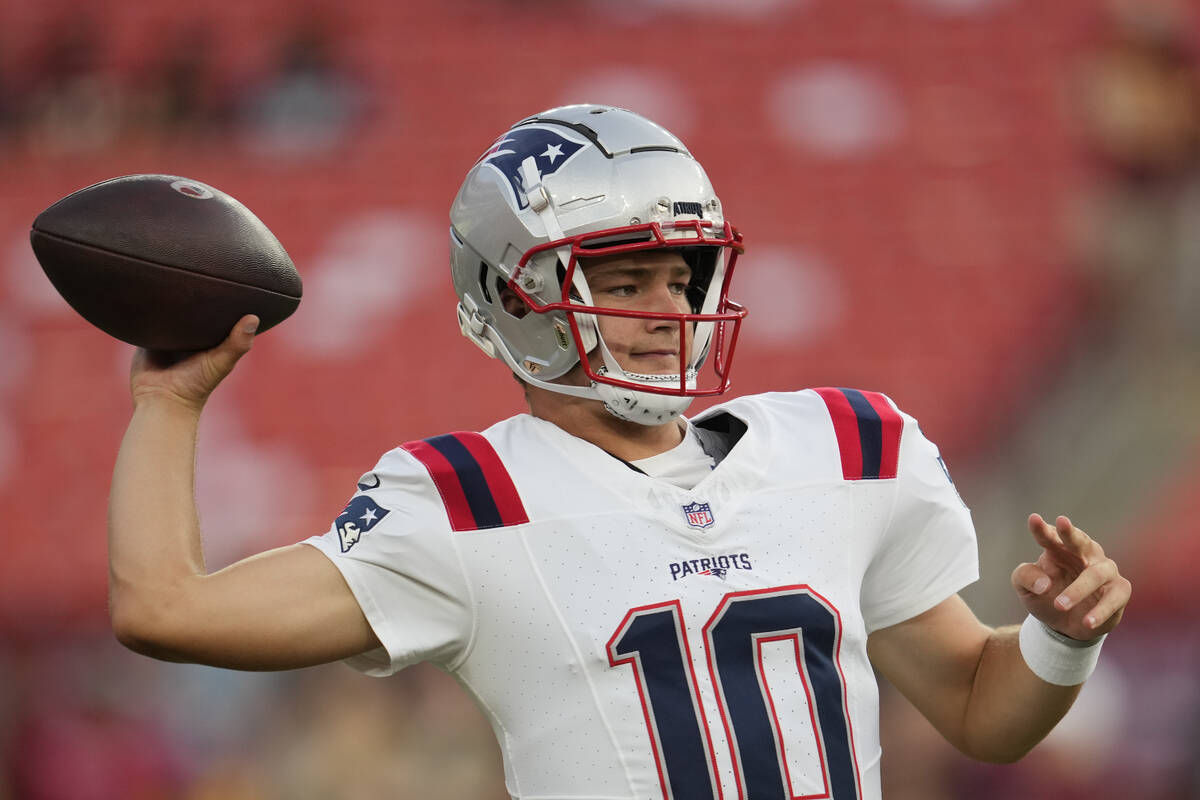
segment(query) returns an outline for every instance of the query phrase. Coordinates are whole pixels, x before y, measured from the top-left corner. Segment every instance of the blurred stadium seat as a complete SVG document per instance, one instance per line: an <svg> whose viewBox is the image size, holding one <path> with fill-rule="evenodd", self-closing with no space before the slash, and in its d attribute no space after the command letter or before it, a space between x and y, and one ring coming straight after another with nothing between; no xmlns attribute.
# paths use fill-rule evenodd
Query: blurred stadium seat
<svg viewBox="0 0 1200 800"><path fill-rule="evenodd" d="M1025 4L1004 3L977 16L931 14L904 3L882 5L866 15L837 3L783 9L763 21L627 9L617 37L586 37L579 33L606 22L604 4L533 5L453 2L440 4L354 3L310 11L328 36L325 58L365 87L368 109L333 144L299 158L250 150L236 116L204 131L154 135L129 115L113 142L74 155L45 150L19 135L20 119L8 141L0 226L5 242L18 243L35 213L64 193L115 174L172 171L205 180L237 196L275 229L303 273L344 223L382 208L423 215L437 238L461 173L505 125L534 110L573 99L563 94L570 82L618 65L628 75L664 73L671 96L637 95L649 116L668 100L689 110L685 139L706 164L748 241L744 280L759 249L802 248L818 257L843 298L840 318L797 341L745 342L734 381L738 391L846 383L882 389L919 417L952 458L970 458L1003 436L1020 399L1071 343L1046 334L1044 322L1053 304L1060 331L1070 327L1075 287L1058 226L1073 167L1064 117L1054 94L1040 89L1068 55L1057 49L1076 12L1056 11L1061 27L1027 31ZM265 337L236 386L243 429L255 443L291 442L305 468L320 473L321 497L337 498L387 445L434 430L480 426L519 407L503 370L479 363L457 339L440 254L421 254L420 264L395 251L389 280L411 281L414 271L436 275L428 298L408 296L335 363L281 350L282 335ZM90 399L89 405L40 430L24 391L4 403L22 466L0 481L3 507L54 508L54 530L72 532L71 551L87 553L91 576L102 560L103 495L109 458L123 419L118 351L64 312L49 322L28 320L34 368L22 385ZM123 108L137 106L146 73L174 32L201 25L214 31L206 76L233 107L248 100L237 93L268 81L288 36L311 20L282 1L203 6L112 1L92 21L96 64L120 89ZM2 13L13 22L0 46L9 75L29 75L29 61L75 13L70 3L32 7L6 0ZM74 501L64 507L58 482L32 470L56 436L67 436L96 459L73 475ZM278 543L323 528L339 502L334 499L269 534ZM21 546L36 562L64 543L34 536ZM63 348L96 350L85 371L57 359ZM495 32L503 22L539 39L526 49ZM783 321L752 312L750 326L783 325L792 311L776 306ZM84 616L102 612L102 594L78 597ZM617 97L576 98L621 103L631 81L606 82ZM801 104L783 128L770 102ZM809 88L771 98L781 76ZM10 299L2 312L21 321L22 309ZM303 305L292 326L306 325ZM31 269L27 258L6 269ZM19 602L6 592L0 608Z"/></svg>

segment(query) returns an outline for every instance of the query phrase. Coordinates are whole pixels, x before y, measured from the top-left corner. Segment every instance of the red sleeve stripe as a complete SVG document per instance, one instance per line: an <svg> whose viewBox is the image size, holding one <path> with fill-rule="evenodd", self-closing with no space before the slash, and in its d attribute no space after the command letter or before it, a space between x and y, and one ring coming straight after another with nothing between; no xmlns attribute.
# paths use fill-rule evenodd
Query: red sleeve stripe
<svg viewBox="0 0 1200 800"><path fill-rule="evenodd" d="M471 511L461 484L457 479L454 469L443 455L426 441L413 441L402 446L423 463L430 475L440 495L447 513L452 531L473 530L475 519Z"/></svg>
<svg viewBox="0 0 1200 800"><path fill-rule="evenodd" d="M479 433L459 432L407 443L402 446L426 467L443 501L452 530L468 531L528 523L528 517L510 476L488 441Z"/></svg>
<svg viewBox="0 0 1200 800"><path fill-rule="evenodd" d="M820 388L816 390L825 402L830 414L838 443L844 479L850 480L895 478L897 473L900 441L903 419L882 394L851 389Z"/></svg>
<svg viewBox="0 0 1200 800"><path fill-rule="evenodd" d="M834 388L820 388L815 390L825 402L832 420L839 449L844 478L851 481L862 477L862 454L858 431L857 419L847 397L839 390Z"/></svg>

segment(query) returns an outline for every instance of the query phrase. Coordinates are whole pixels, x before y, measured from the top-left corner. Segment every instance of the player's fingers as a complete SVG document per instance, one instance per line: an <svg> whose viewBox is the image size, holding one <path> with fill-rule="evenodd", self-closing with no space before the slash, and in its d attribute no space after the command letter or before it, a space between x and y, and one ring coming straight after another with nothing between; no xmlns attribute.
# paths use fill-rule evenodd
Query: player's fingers
<svg viewBox="0 0 1200 800"><path fill-rule="evenodd" d="M1035 595L1042 595L1052 585L1052 578L1038 564L1024 563L1016 567L1011 576L1012 585L1017 591Z"/></svg>
<svg viewBox="0 0 1200 800"><path fill-rule="evenodd" d="M1046 549L1041 553L1036 561L1037 566L1053 579L1057 580L1065 576L1070 571L1064 561L1064 553L1059 549ZM1077 570L1072 570L1071 574L1080 571L1082 567ZM1070 566L1074 566L1073 562Z"/></svg>
<svg viewBox="0 0 1200 800"><path fill-rule="evenodd" d="M1073 525L1067 516L1059 516L1056 520L1056 531L1065 548L1085 557L1091 556L1104 557L1099 544L1089 537L1084 531ZM1101 550L1098 555L1096 550Z"/></svg>
<svg viewBox="0 0 1200 800"><path fill-rule="evenodd" d="M1035 540L1043 549L1043 556L1038 562L1044 564L1048 558L1064 570L1074 573L1079 573L1086 567L1088 560L1073 548L1064 544L1061 531L1055 526L1048 524L1039 514L1032 514L1029 519L1029 528ZM1077 530L1067 521L1066 531Z"/></svg>
<svg viewBox="0 0 1200 800"><path fill-rule="evenodd" d="M1071 609L1106 585L1120 577L1116 564L1110 559L1105 559L1090 565L1079 574L1074 581L1055 598L1054 606L1063 612Z"/></svg>
<svg viewBox="0 0 1200 800"><path fill-rule="evenodd" d="M1035 540L1041 547L1049 549L1062 546L1061 540L1056 529L1048 523L1039 514L1035 513L1030 515L1028 521L1029 529Z"/></svg>
<svg viewBox="0 0 1200 800"><path fill-rule="evenodd" d="M1100 599L1084 618L1084 625L1098 634L1106 633L1116 627L1131 596L1131 583L1123 577L1119 576L1104 587Z"/></svg>

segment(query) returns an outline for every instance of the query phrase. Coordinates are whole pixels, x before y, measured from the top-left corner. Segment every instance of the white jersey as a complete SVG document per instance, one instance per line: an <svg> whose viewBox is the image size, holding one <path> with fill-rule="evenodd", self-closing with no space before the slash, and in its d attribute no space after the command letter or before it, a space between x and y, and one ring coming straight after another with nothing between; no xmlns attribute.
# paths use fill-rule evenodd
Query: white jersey
<svg viewBox="0 0 1200 800"><path fill-rule="evenodd" d="M834 800L880 797L878 692L866 651L867 634L928 610L978 577L974 530L934 446L884 395L852 390L824 389L743 397L710 409L690 422L740 437L725 458L690 491L651 477L548 422L522 414L476 434L451 434L409 444L385 454L328 533L310 540L338 565L383 646L350 662L381 676L423 659L439 664L472 693L491 722L503 752L508 791L516 798L594 800L830 797Z"/></svg>

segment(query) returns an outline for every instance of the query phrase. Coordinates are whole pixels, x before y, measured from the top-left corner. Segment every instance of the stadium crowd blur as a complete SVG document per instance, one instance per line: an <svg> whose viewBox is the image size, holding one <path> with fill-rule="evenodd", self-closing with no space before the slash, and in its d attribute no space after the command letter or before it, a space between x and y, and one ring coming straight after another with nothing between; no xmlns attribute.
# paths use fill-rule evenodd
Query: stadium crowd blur
<svg viewBox="0 0 1200 800"><path fill-rule="evenodd" d="M1200 558L1200 7L1183 0L857 0L449 0L439 3L250 1L225 4L0 1L0 799L506 798L497 750L482 718L450 678L425 666L379 682L338 665L271 676L156 663L120 649L106 627L104 524L108 476L127 414L128 348L86 327L54 293L27 248L29 221L62 194L120 173L167 172L206 181L240 198L279 234L305 279L305 298L294 318L265 336L213 403L202 434L198 494L210 567L326 529L358 477L387 447L441 431L478 428L522 408L504 368L486 365L456 333L445 251L446 210L463 173L497 132L535 109L580 100L628 106L677 131L706 165L749 248L733 292L752 310L734 374L736 392L820 385L862 386L887 392L939 443L978 525L984 579L965 594L986 622L1017 621L1007 573L1032 553L1023 522L1027 512L1066 513L1104 541L1136 585L1133 603L1076 708L1048 740L1017 766L981 766L956 755L895 693L884 691L884 794L891 800L1133 797L1150 800L1200 797L1200 624L1194 610Z"/></svg>

